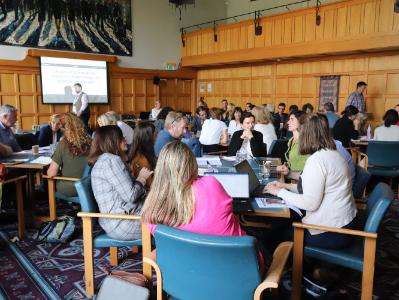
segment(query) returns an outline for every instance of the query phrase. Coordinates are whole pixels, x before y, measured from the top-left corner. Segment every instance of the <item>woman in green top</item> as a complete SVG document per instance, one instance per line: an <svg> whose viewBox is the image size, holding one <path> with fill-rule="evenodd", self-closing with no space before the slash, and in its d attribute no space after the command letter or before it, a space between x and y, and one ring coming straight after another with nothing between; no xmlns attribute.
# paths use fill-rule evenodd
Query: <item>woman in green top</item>
<svg viewBox="0 0 399 300"><path fill-rule="evenodd" d="M53 177L59 174L64 177L76 178L80 178L87 163L87 158L91 144L91 139L86 130L84 125L80 119L71 113L67 113L62 116L61 123L65 129L63 137L59 143L52 157L52 161L47 172L48 176ZM74 183L70 181L57 181L56 186L56 191L67 196L78 196L74 186Z"/></svg>
<svg viewBox="0 0 399 300"><path fill-rule="evenodd" d="M288 149L285 155L287 162L289 170L296 172L301 172L304 168L304 166L309 155L303 155L299 154L299 134L300 120L301 116L305 114L303 111L294 111L290 113L288 123L288 130L292 132L293 136L288 142ZM284 172L287 166L283 165L278 167L278 171Z"/></svg>

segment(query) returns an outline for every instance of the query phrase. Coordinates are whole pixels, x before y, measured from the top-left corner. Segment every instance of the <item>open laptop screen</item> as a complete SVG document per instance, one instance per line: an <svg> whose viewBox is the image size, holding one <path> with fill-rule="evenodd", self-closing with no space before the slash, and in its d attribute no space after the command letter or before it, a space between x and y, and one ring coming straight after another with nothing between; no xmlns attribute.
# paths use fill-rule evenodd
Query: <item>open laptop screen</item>
<svg viewBox="0 0 399 300"><path fill-rule="evenodd" d="M214 176L222 185L227 193L233 198L249 198L249 178L248 174L234 173L205 173L204 176Z"/></svg>

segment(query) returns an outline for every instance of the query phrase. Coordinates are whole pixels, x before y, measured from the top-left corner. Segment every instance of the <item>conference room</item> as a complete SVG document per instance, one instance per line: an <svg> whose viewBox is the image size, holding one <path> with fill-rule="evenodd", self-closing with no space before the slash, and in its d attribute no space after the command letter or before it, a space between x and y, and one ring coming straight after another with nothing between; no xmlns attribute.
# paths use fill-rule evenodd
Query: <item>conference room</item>
<svg viewBox="0 0 399 300"><path fill-rule="evenodd" d="M99 0L0 0L0 299L11 299L245 299L398 299L399 191L399 0Z"/></svg>

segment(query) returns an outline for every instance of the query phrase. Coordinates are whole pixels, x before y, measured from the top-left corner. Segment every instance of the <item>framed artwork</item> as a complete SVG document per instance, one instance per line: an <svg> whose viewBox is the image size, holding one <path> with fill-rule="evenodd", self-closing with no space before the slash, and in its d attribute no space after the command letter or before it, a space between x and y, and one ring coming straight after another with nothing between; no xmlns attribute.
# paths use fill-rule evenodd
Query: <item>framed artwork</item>
<svg viewBox="0 0 399 300"><path fill-rule="evenodd" d="M0 0L0 44L34 48L55 49L60 50L126 56L132 56L132 19L131 0L11 0Z"/></svg>
<svg viewBox="0 0 399 300"><path fill-rule="evenodd" d="M340 76L321 76L320 78L319 99L319 105L318 110L322 112L324 104L330 102L334 105L335 111L337 111L338 107L339 84L340 80Z"/></svg>

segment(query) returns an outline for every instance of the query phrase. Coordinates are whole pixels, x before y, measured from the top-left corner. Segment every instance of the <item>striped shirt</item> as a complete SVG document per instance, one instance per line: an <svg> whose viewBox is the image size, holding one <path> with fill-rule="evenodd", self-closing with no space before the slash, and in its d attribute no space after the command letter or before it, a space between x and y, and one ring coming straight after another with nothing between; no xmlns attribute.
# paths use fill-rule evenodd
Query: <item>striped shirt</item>
<svg viewBox="0 0 399 300"><path fill-rule="evenodd" d="M346 107L350 105L355 106L359 111L360 112L364 112L365 110L365 102L363 94L360 94L356 92L354 92L350 95L349 96L347 102Z"/></svg>

